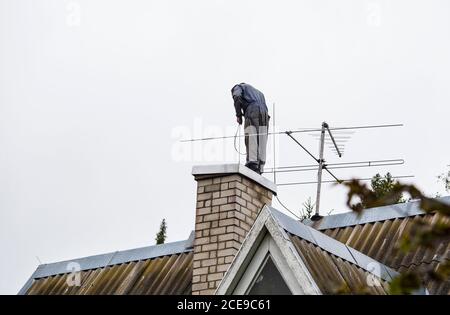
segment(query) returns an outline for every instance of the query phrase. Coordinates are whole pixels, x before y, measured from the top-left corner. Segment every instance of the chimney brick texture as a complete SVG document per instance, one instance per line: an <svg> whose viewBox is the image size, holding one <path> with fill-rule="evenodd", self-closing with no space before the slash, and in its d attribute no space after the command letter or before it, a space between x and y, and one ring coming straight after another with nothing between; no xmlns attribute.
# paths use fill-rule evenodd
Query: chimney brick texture
<svg viewBox="0 0 450 315"><path fill-rule="evenodd" d="M192 291L193 295L213 294L253 224L258 214L265 204L271 205L273 192L263 186L239 174L213 175L206 177L202 176L196 177L197 185L197 195L194 252Z"/></svg>

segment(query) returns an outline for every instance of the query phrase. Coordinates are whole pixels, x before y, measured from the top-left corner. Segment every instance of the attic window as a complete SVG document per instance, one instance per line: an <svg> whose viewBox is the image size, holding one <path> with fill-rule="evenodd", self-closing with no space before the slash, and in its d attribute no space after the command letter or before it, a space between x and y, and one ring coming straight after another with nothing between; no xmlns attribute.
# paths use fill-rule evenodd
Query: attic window
<svg viewBox="0 0 450 315"><path fill-rule="evenodd" d="M255 280L248 293L250 295L292 295L292 293L285 282L270 256L269 255L265 262L264 266L261 270L257 275Z"/></svg>

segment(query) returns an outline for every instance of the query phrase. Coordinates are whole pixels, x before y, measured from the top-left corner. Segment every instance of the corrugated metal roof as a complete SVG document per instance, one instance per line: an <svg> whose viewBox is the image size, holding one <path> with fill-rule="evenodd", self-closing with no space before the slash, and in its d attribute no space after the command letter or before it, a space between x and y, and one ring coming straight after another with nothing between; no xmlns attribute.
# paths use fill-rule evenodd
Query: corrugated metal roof
<svg viewBox="0 0 450 315"><path fill-rule="evenodd" d="M411 203L365 210L360 217L352 213L342 214L326 217L317 222L308 222L309 226L301 223L272 208L268 208L282 228L288 232L288 236L307 266L322 292L327 293L345 292L354 293L386 294L387 282L400 272L420 268L437 268L443 260L450 260L449 243L442 244L434 249L421 249L405 254L397 250L402 236L409 233L413 225L419 221L432 222L438 219L436 214L425 214L417 208L417 203ZM191 294L193 245L194 236L192 232L188 240L160 245L110 253L39 266L19 294ZM81 286L70 286L66 283L68 276L68 263L78 263L81 269ZM450 294L450 282L440 283L431 281L426 285L431 294ZM370 275L375 275L380 282L381 286L366 285ZM445 197L444 202L450 202L450 197Z"/></svg>
<svg viewBox="0 0 450 315"><path fill-rule="evenodd" d="M388 294L388 282L379 278L375 277L365 270L340 257L331 254L318 246L303 239L297 236L290 234L290 238L317 285L323 294L366 294L383 295Z"/></svg>
<svg viewBox="0 0 450 315"><path fill-rule="evenodd" d="M382 221L419 215L425 213L420 209L418 201L411 201L413 202L402 203L380 207L366 209L360 213L353 212L349 212L333 215L323 217L322 219L317 221L305 220L302 222L319 230L358 225L368 223ZM450 204L450 196L439 198L436 199L440 201L449 204Z"/></svg>
<svg viewBox="0 0 450 315"><path fill-rule="evenodd" d="M269 208L271 212L283 228L292 235L294 235L300 240L305 241L314 245L327 253L332 255L342 260L354 265L364 271L372 274L386 281L389 281L398 274L396 271L384 265L378 261L339 241L298 221L297 221L273 208ZM304 247L299 247L300 249Z"/></svg>
<svg viewBox="0 0 450 315"><path fill-rule="evenodd" d="M190 294L192 277L193 232L188 240L105 254L93 256L50 264L40 265L19 294ZM70 276L69 263L76 263L80 265L81 286L68 286L67 280Z"/></svg>
<svg viewBox="0 0 450 315"><path fill-rule="evenodd" d="M340 214L323 218L318 222L307 222L322 232L347 245L400 272L407 270L422 269L435 269L450 258L450 246L448 242L442 243L435 248L420 248L406 253L400 250L399 246L404 236L409 235L413 226L419 222L424 222L428 224L435 222L438 218L438 214L425 214L421 211L416 211L417 203L413 207L407 204L390 206L364 210L361 217L356 219L354 213ZM426 285L431 294L450 294L450 281L439 283L430 280ZM450 202L450 197L444 197L440 201ZM408 210L402 212L398 209ZM364 214L370 212L369 216ZM381 212L376 215L376 211ZM398 215L403 212L403 216Z"/></svg>
<svg viewBox="0 0 450 315"><path fill-rule="evenodd" d="M27 295L89 295L93 294L97 295L106 294L110 295L133 294L145 295L154 294L190 294L192 281L192 264L193 252L187 252L148 259L140 261L135 261L88 270L81 271L81 279L80 286L70 286L67 282L71 274L61 274L35 279L26 292Z"/></svg>

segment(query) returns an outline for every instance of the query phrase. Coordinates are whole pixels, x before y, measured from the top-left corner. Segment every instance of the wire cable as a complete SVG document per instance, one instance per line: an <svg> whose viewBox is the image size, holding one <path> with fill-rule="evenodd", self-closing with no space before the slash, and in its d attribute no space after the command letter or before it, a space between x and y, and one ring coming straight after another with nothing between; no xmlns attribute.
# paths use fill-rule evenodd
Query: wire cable
<svg viewBox="0 0 450 315"><path fill-rule="evenodd" d="M275 195L276 198L280 205L286 210L294 216L300 220L302 219L296 214L284 205L281 201L277 195Z"/></svg>
<svg viewBox="0 0 450 315"><path fill-rule="evenodd" d="M246 153L242 153L239 151L240 147L240 125L238 124L234 138L234 148L236 152L240 155L246 155ZM237 145L237 140L239 137L239 149ZM240 162L240 159L239 160Z"/></svg>
<svg viewBox="0 0 450 315"><path fill-rule="evenodd" d="M276 146L276 140L274 136L273 138L273 172L274 182L276 186L277 184L277 179L276 172L277 174L276 165L276 149L275 144ZM280 205L287 211L300 220L302 219L296 214L284 205L282 201L279 199L278 195L274 195ZM273 126L273 130L274 134L276 132L275 115L275 103L273 103L273 116L272 120Z"/></svg>

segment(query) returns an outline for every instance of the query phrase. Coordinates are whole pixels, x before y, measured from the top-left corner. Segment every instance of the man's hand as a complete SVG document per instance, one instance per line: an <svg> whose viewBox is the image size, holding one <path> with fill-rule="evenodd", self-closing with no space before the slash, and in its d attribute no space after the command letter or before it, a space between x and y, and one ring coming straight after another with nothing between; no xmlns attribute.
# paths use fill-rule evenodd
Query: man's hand
<svg viewBox="0 0 450 315"><path fill-rule="evenodd" d="M242 123L242 116L237 116L237 122L240 126Z"/></svg>

